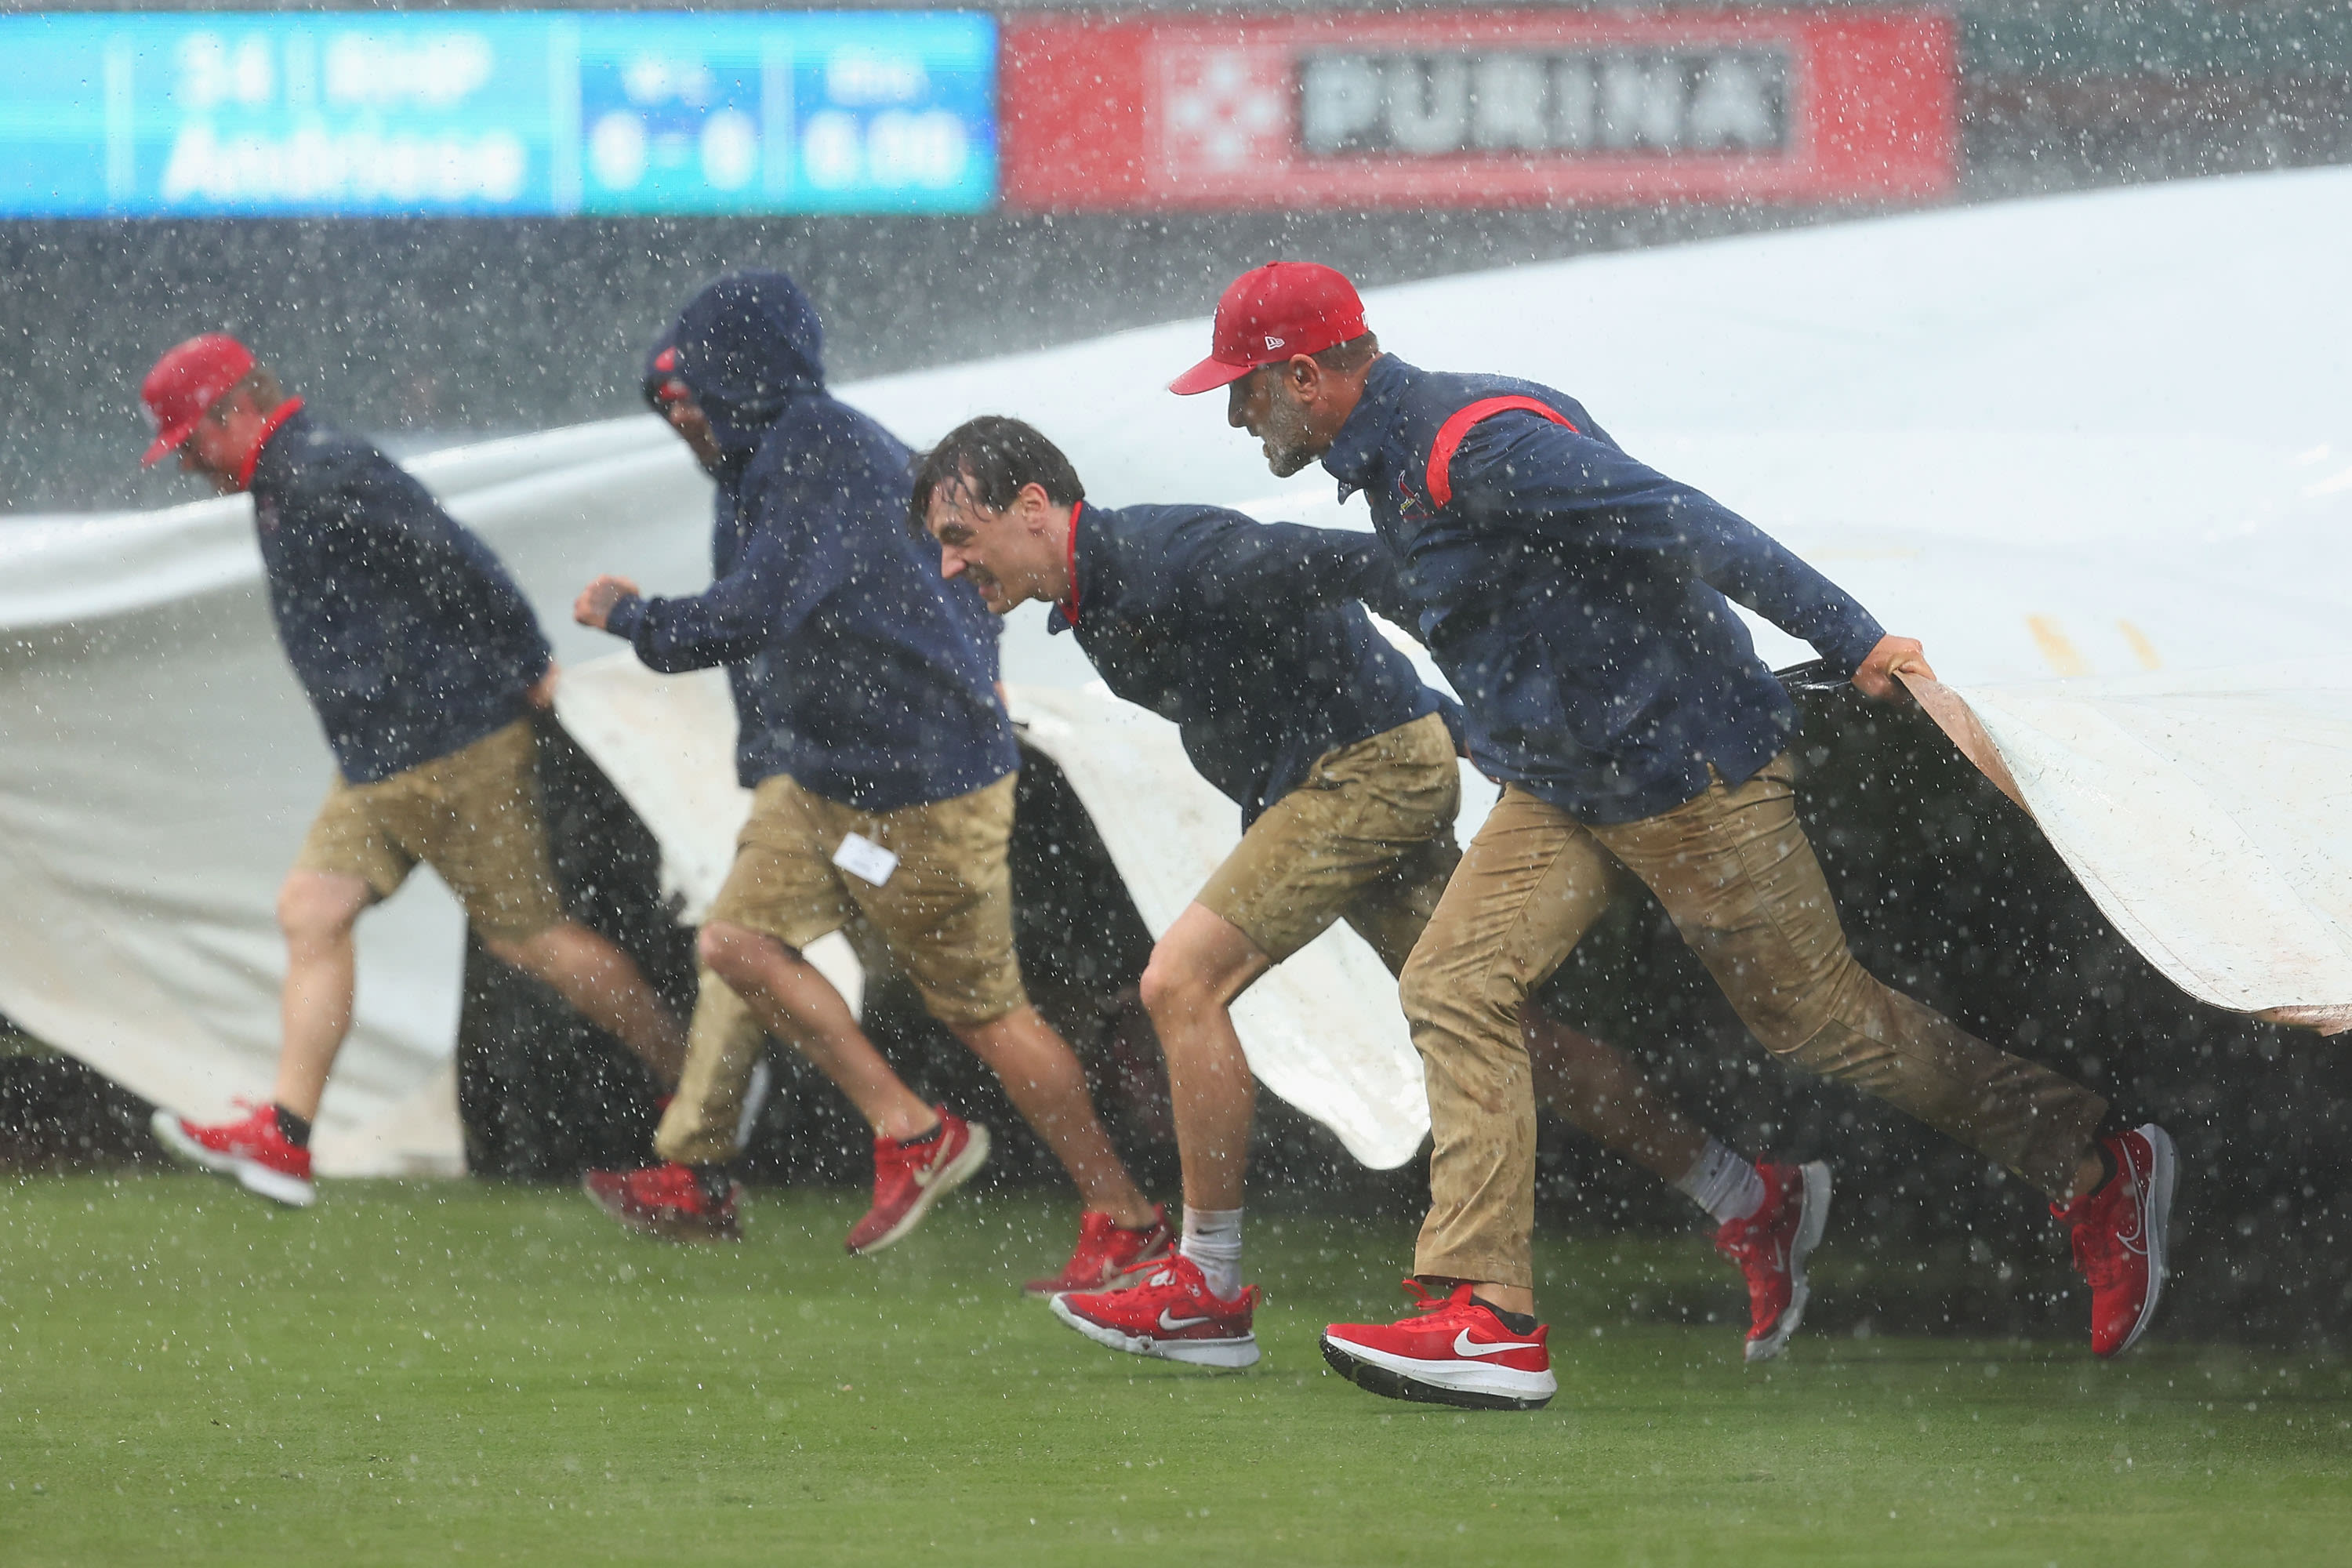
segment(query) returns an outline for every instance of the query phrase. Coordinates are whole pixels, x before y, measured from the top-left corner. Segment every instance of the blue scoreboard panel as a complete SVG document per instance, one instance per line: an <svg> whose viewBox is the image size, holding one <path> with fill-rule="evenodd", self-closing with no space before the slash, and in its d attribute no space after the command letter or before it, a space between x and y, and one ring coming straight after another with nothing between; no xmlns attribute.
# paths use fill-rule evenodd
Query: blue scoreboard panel
<svg viewBox="0 0 2352 1568"><path fill-rule="evenodd" d="M0 16L0 216L965 212L986 206L997 192L995 21L972 13L446 12L20 14Z"/></svg>

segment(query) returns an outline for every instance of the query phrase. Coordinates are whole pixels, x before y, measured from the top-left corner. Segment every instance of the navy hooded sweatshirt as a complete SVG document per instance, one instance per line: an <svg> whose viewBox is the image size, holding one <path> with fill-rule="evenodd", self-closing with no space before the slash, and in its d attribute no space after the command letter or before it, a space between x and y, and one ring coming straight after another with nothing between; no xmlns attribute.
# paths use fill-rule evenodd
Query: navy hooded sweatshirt
<svg viewBox="0 0 2352 1568"><path fill-rule="evenodd" d="M911 494L911 453L887 431L824 391L819 323L804 295L782 274L751 273L717 281L688 305L672 330L677 376L692 390L721 450L711 588L689 597L623 598L608 617L607 629L630 640L645 664L667 673L727 664L739 718L738 779L747 787L781 773L825 798L873 812L950 799L992 784L1019 764L1011 727L995 695L997 623L968 587L954 592L905 527Z"/></svg>
<svg viewBox="0 0 2352 1568"><path fill-rule="evenodd" d="M1114 693L1178 723L1187 755L1202 776L1242 806L1244 828L1301 783L1320 755L1393 729L1449 705L1422 682L1410 661L1377 634L1359 598L1379 593L1392 576L1386 551L1375 536L1257 521L1206 505L1132 506L1114 510L1080 503L1072 520L1071 601L1052 611L1049 630L1070 629Z"/></svg>
<svg viewBox="0 0 2352 1568"><path fill-rule="evenodd" d="M1539 384L1496 376L1429 373L1386 355L1373 363L1360 401L1322 460L1346 496L1363 489L1416 616L1415 629L1461 699L1471 722L1473 760L1487 775L1517 784L1583 822L1608 826L1659 815L1706 792L1711 766L1727 784L1742 784L1787 745L1794 710L1728 601L1735 599L1813 647L1849 676L1885 634L1863 606L1771 538L1712 499L1631 458L1572 398Z"/></svg>
<svg viewBox="0 0 2352 1568"><path fill-rule="evenodd" d="M265 437L248 478L272 615L284 651L320 720L343 779L353 784L372 784L461 749L528 713L525 694L550 666L550 648L529 605L489 547L447 515L425 487L371 444L315 424L290 401Z"/></svg>

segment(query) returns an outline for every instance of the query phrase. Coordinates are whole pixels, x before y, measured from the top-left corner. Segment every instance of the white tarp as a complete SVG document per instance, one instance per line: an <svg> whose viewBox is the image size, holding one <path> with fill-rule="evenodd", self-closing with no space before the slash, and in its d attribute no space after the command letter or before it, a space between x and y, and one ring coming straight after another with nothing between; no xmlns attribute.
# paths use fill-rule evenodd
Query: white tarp
<svg viewBox="0 0 2352 1568"><path fill-rule="evenodd" d="M1336 927L1253 988L1235 1009L1252 1066L1269 1089L1319 1118L1366 1164L1387 1168L1411 1158L1428 1128L1420 1069L1394 998L1393 982L1362 939ZM1091 683L1080 689L1019 682L1008 686L1009 705L1027 741L1059 764L1094 822L1145 923L1155 936L1164 931L1239 838L1238 809L1191 769L1173 725ZM665 893L679 896L685 919L697 921L718 892L751 801L732 777L733 720L723 679L714 672L668 677L646 670L625 651L570 670L560 706L562 721L659 838L665 856ZM863 976L846 942L833 937L812 947L809 956L855 999Z"/></svg>
<svg viewBox="0 0 2352 1568"><path fill-rule="evenodd" d="M1368 303L1386 346L1423 365L1502 369L1562 385L1636 455L1711 490L1825 568L1895 628L1918 637L2000 768L2118 926L2191 995L2245 1012L2352 1008L2352 942L2347 942L2345 599L2352 542L2352 301L2339 279L2352 240L2352 172L2329 170L2148 187L1610 256L1374 291ZM160 1102L205 1115L268 1088L280 959L269 904L331 765L270 635L243 500L122 517L0 521L0 846L10 894L0 918L0 1010ZM1199 320L1050 351L865 384L845 392L918 444L977 411L1022 413L1062 442L1103 502L1197 499L1316 523L1363 523L1318 471L1275 482L1213 396L1178 402L1159 389L1207 340ZM709 492L673 438L643 416L436 456L414 465L511 563L569 662L610 653L610 640L568 626L571 595L593 571L616 570L672 593L704 580ZM318 1150L329 1173L451 1169L457 1155L449 1067L459 931L447 895L424 878L362 924L361 1025L326 1100ZM1026 687L1083 688L1084 662L1024 615L1008 639L1007 679ZM1412 1132L1414 1112L1365 1084L1326 1116L1365 1153ZM1262 1071L1318 1115L1318 1068L1286 1074L1281 1026L1247 1020ZM1319 989L1297 1013L1297 1042L1348 1062L1318 1022ZM1205 839L1137 884L1198 882ZM1777 633L1759 641L1776 664L1803 654Z"/></svg>

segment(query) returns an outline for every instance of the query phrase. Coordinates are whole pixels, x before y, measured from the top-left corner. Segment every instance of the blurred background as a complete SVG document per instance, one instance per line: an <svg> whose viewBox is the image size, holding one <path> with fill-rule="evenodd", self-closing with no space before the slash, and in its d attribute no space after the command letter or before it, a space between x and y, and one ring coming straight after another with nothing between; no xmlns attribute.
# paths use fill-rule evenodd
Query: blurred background
<svg viewBox="0 0 2352 1568"><path fill-rule="evenodd" d="M1236 270L1280 256L1328 260L1367 286L1576 254L2120 184L2352 161L2352 8L2231 0L1931 5L1368 6L1268 2L1247 7L624 11L49 9L0 19L0 515L166 504L192 493L166 472L142 475L136 380L163 347L208 329L241 333L326 416L406 451L635 411L643 345L699 282L745 265L789 269L819 304L836 380L1068 341L1206 311ZM1865 963L1970 1025L2092 1081L2132 1116L2162 1115L2200 1165L2184 1200L2184 1331L2334 1341L2348 1321L2345 1137L2352 1092L2340 1047L2189 1005L2115 935L2044 843L1923 720L1809 699L1806 810ZM1646 900L1627 899L1553 986L1558 1010L1631 1047L1742 1147L1837 1160L1850 1266L1822 1325L2077 1333L2082 1304L2039 1200L1880 1110L1769 1064ZM1024 963L1042 1005L1084 1052L1120 1137L1165 1192L1174 1174L1156 1053L1132 993L1150 940L1068 786L1033 759L1016 852ZM607 1045L477 950L470 955L459 1066L471 1163L483 1174L555 1179L640 1156L650 1096ZM574 905L685 987L689 938L658 910L651 840L586 761L551 736L550 784ZM28 1043L0 1079L0 1165L152 1159L130 1097ZM1420 1172L1362 1173L1305 1121L1269 1101L1261 1139L1268 1201L1412 1211ZM1546 1123L1546 1223L1692 1229L1681 1201ZM863 1131L823 1086L790 1071L749 1162L766 1180L863 1181ZM975 1068L885 985L870 1016L920 1086L1013 1123ZM1706 1289L1665 1284L1630 1311L1690 1316L1722 1308ZM994 1178L1049 1180L1040 1152L1013 1131Z"/></svg>
<svg viewBox="0 0 2352 1568"><path fill-rule="evenodd" d="M1932 5L1159 6L846 11L129 10L79 6L0 16L0 511L152 504L184 493L139 470L135 378L164 346L205 329L247 333L319 406L411 448L629 411L642 344L697 284L728 267L777 265L803 279L824 314L837 378L1038 345L1205 311L1235 270L1277 255L1320 257L1369 284L1892 210L2352 159L2352 8L2252 0L1966 0Z"/></svg>

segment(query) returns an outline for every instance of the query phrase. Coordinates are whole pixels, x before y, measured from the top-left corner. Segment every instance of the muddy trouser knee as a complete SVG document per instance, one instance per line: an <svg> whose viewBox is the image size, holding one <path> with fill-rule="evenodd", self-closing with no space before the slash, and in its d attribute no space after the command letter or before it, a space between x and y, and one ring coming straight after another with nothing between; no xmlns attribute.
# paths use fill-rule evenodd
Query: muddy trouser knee
<svg viewBox="0 0 2352 1568"><path fill-rule="evenodd" d="M1417 1244L1414 1271L1423 1276L1530 1288L1536 1124L1532 1082L1519 1019L1530 991L1552 973L1606 906L1613 871L1606 854L1590 832L1564 814L1514 787L1498 802L1451 878L1401 977L1401 999L1423 1067L1432 1129L1431 1206Z"/></svg>
<svg viewBox="0 0 2352 1568"><path fill-rule="evenodd" d="M765 1031L746 1003L707 966L698 971L697 1001L689 1028L687 1056L679 1082L656 1131L654 1150L661 1159L688 1164L720 1163L734 1158L744 1096L765 1046Z"/></svg>
<svg viewBox="0 0 2352 1568"><path fill-rule="evenodd" d="M1852 958L1818 860L1794 814L1791 773L1784 757L1735 790L1717 784L1698 799L1650 819L1593 829L1595 837L1651 888L1750 1030L1775 1055L1872 1094L1996 1162L2054 1197L2064 1194L2106 1110L2103 1099L2049 1069L1997 1049L1872 976Z"/></svg>

